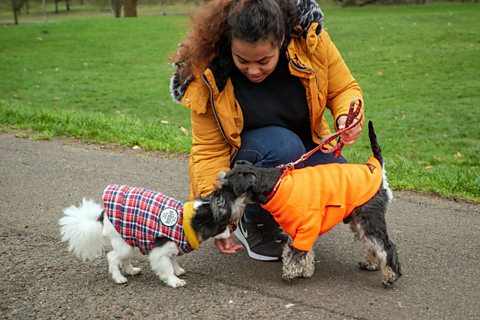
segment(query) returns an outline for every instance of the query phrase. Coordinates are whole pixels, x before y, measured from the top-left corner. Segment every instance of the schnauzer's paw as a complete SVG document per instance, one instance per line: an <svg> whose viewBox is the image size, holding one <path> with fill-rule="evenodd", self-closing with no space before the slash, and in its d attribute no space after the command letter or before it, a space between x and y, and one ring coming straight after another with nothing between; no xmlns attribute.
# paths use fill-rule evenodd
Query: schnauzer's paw
<svg viewBox="0 0 480 320"><path fill-rule="evenodd" d="M394 284L398 278L396 276L395 278L385 279L381 281L383 282L381 282L384 287L388 288L392 288L394 285Z"/></svg>
<svg viewBox="0 0 480 320"><path fill-rule="evenodd" d="M125 271L127 274L132 276L137 275L140 273L141 273L142 269L138 267L132 267L125 270Z"/></svg>
<svg viewBox="0 0 480 320"><path fill-rule="evenodd" d="M302 277L307 278L312 277L314 273L315 269L314 266L312 267L306 267L303 272L302 275Z"/></svg>
<svg viewBox="0 0 480 320"><path fill-rule="evenodd" d="M385 287L389 288L393 287L393 284L397 281L400 276L401 275L397 275L395 272L391 271L385 275L383 281L382 279L382 283Z"/></svg>
<svg viewBox="0 0 480 320"><path fill-rule="evenodd" d="M358 263L360 268L363 270L370 271L378 271L379 269L378 265L374 263L365 261L363 261Z"/></svg>
<svg viewBox="0 0 480 320"><path fill-rule="evenodd" d="M313 269L311 268L306 267L303 263L290 263L288 264L284 264L282 270L282 279L288 281L289 281L295 278L310 277L313 275Z"/></svg>
<svg viewBox="0 0 480 320"><path fill-rule="evenodd" d="M297 278L300 276L295 276L291 274L287 273L288 274L283 273L282 275L282 279L285 281L290 282L292 279Z"/></svg>
<svg viewBox="0 0 480 320"><path fill-rule="evenodd" d="M289 281L295 278L304 278L311 277L315 270L315 266L314 253L312 249L308 252L298 250L294 248L289 245L285 245L282 257L283 264L282 273L282 279Z"/></svg>
<svg viewBox="0 0 480 320"><path fill-rule="evenodd" d="M186 285L187 283L185 280L177 278L178 277L169 277L169 278L166 282L167 285L174 288L182 287Z"/></svg>
<svg viewBox="0 0 480 320"><path fill-rule="evenodd" d="M180 268L176 269L174 274L177 276L180 276L185 274L186 272L184 269L179 267Z"/></svg>
<svg viewBox="0 0 480 320"><path fill-rule="evenodd" d="M123 276L117 276L119 277L114 277L113 279L115 283L120 284L124 284L128 282L127 278L126 278Z"/></svg>

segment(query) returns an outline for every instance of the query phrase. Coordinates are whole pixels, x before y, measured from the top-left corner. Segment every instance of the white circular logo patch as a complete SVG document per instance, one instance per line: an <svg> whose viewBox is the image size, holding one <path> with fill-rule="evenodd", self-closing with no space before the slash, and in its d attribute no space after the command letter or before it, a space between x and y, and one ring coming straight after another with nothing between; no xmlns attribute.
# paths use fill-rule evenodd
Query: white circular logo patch
<svg viewBox="0 0 480 320"><path fill-rule="evenodd" d="M176 224L178 220L178 216L177 212L173 209L171 208L167 208L162 211L160 215L160 219L163 225L170 227L175 225Z"/></svg>

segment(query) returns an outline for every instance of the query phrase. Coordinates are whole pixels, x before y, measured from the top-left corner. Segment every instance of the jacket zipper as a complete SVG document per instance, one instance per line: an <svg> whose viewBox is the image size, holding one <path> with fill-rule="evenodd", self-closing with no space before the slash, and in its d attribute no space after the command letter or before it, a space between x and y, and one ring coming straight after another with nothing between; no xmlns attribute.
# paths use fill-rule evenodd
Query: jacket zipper
<svg viewBox="0 0 480 320"><path fill-rule="evenodd" d="M210 94L210 100L212 108L216 121L221 133L225 140L235 151L234 155L231 158L233 159L238 152L238 148L228 139L226 135L219 119L215 106L213 96L213 90L205 76L206 75L202 75L202 78L204 82L207 86L209 90Z"/></svg>
<svg viewBox="0 0 480 320"><path fill-rule="evenodd" d="M293 60L288 55L289 62L293 67L295 69L298 71L303 73L308 72L313 73L315 78L317 90L319 90L319 85L317 75L315 70L313 69L307 68L304 66L303 65L297 66ZM320 140L322 140L322 139L315 130L312 130L316 137Z"/></svg>
<svg viewBox="0 0 480 320"><path fill-rule="evenodd" d="M289 60L290 64L298 71L303 73L308 72L313 73L315 78L317 90L319 90L319 87L317 75L315 70L313 69L307 68L302 65L301 66L297 66L293 61L294 60Z"/></svg>

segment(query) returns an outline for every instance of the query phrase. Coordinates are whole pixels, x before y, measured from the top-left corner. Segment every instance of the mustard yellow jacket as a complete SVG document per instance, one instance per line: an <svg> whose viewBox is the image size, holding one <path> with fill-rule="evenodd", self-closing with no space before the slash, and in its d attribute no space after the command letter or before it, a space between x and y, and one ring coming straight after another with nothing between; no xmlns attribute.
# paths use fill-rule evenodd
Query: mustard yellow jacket
<svg viewBox="0 0 480 320"><path fill-rule="evenodd" d="M227 76L222 80L221 70L217 67L208 67L201 74L197 74L188 84L181 84L176 81L175 74L172 78L171 87L172 96L191 111L192 139L192 146L189 160L190 188L190 196L204 196L211 192L221 171L229 172L231 161L241 145L241 134L243 127L243 117L242 110L234 95L234 89L231 81ZM329 109L335 120L341 115L348 114L349 105L352 99L357 98L363 99L363 94L331 39L327 31L321 29L321 20L307 23L304 29L304 35L290 40L286 52L291 74L299 78L305 89L310 112L310 125L312 132L312 139L317 143L331 132L324 115L325 109ZM319 10L318 6L312 9ZM310 13L306 12L305 17Z"/></svg>

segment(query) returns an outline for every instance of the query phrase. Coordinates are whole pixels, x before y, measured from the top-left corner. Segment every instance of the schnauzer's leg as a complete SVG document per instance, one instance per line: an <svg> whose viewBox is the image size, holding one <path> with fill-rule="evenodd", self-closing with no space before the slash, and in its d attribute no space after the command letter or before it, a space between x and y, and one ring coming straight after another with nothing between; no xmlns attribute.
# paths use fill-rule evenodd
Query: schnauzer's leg
<svg viewBox="0 0 480 320"><path fill-rule="evenodd" d="M308 252L301 251L294 248L289 244L285 245L282 255L283 268L282 271L282 278L285 280L290 280L294 278L303 277L310 277L314 274L315 266L314 253L312 249Z"/></svg>
<svg viewBox="0 0 480 320"><path fill-rule="evenodd" d="M124 262L129 260L129 258L132 253L133 249L129 244L125 242L118 233L110 235L110 240L113 250L108 253L107 257L109 265L109 271L114 281L118 284L122 284L127 282L127 279L121 274L120 267L124 266Z"/></svg>
<svg viewBox="0 0 480 320"><path fill-rule="evenodd" d="M397 253L395 244L391 240L387 238L385 242L386 258L386 264L382 271L385 279L381 282L386 286L391 286L401 275L401 269Z"/></svg>
<svg viewBox="0 0 480 320"><path fill-rule="evenodd" d="M159 278L169 286L174 287L180 287L186 285L186 281L181 279L176 276L173 263L171 258L176 256L178 253L178 249L174 242L167 242L164 246L155 248L150 252L149 257L150 263L152 269Z"/></svg>
<svg viewBox="0 0 480 320"><path fill-rule="evenodd" d="M363 223L361 223L365 221L363 211L357 209L351 216L349 220L351 230L355 234L355 238L361 242L363 247L364 255L363 261L359 262L360 269L371 271L375 271L379 270L378 259L375 252L373 243L366 235L366 231L364 230Z"/></svg>
<svg viewBox="0 0 480 320"><path fill-rule="evenodd" d="M381 188L377 194L372 199L362 206L355 209L351 216L350 223L351 228L355 233L357 238L362 241L366 253L364 261L360 263L361 269L372 270L378 269L382 271L383 276L382 285L390 286L400 277L401 272L395 245L389 238L385 219L385 215L389 199L385 189Z"/></svg>
<svg viewBox="0 0 480 320"><path fill-rule="evenodd" d="M172 257L171 259L174 270L174 274L177 276L179 276L185 274L185 270L179 266L178 262L176 257Z"/></svg>
<svg viewBox="0 0 480 320"><path fill-rule="evenodd" d="M365 270L373 271L381 269L383 277L382 284L386 286L390 286L401 276L400 266L395 246L386 233L386 229L378 228L374 234L370 233L367 237L367 232L359 224L355 229L358 231L357 236L362 242L366 253L365 256L364 261L359 263L360 267Z"/></svg>
<svg viewBox="0 0 480 320"><path fill-rule="evenodd" d="M387 239L378 239L374 239L375 246L375 254L377 255L380 269L382 271L383 277L382 284L386 286L391 286L398 278L398 276L392 268L388 261L392 259L388 255L390 250L388 250L388 242L392 242Z"/></svg>
<svg viewBox="0 0 480 320"><path fill-rule="evenodd" d="M367 240L363 241L364 252L365 252L363 261L359 263L360 268L364 270L371 271L375 271L379 270L378 261L375 250L373 249L374 247L373 243L370 241L365 241Z"/></svg>

